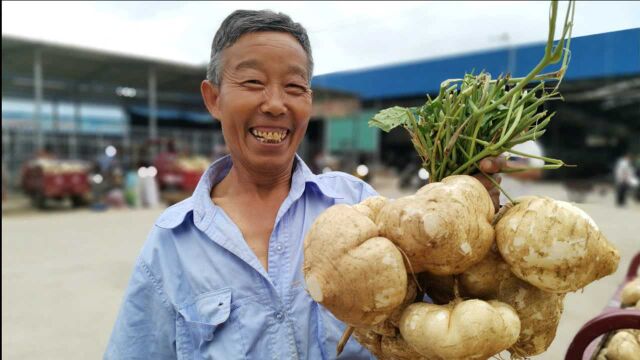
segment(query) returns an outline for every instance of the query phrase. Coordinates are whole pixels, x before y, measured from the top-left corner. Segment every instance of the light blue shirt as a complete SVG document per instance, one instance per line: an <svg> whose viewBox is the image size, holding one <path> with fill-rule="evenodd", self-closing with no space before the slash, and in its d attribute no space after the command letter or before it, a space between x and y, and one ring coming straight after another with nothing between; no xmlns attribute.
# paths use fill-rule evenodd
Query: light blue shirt
<svg viewBox="0 0 640 360"><path fill-rule="evenodd" d="M212 164L203 176L191 197L169 208L158 218L138 258L105 354L105 359L294 359L335 359L337 344L345 328L330 312L312 300L306 291L302 270L304 237L318 215L335 203L354 204L376 194L372 187L355 177L337 171L315 176L298 156L289 193L278 211L268 250L268 272L244 240L240 231L223 210L210 200L211 188L226 176L232 165L231 158L225 157ZM339 359L369 359L374 357L351 337Z"/></svg>

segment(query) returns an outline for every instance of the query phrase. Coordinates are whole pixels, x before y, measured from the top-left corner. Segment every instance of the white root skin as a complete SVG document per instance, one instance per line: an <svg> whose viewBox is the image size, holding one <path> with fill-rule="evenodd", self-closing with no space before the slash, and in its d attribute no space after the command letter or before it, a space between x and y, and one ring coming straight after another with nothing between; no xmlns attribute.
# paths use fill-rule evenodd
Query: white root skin
<svg viewBox="0 0 640 360"><path fill-rule="evenodd" d="M637 338L634 335L627 331L619 331L608 342L606 349L606 356L607 360L640 360L640 345Z"/></svg>
<svg viewBox="0 0 640 360"><path fill-rule="evenodd" d="M459 274L482 259L489 250L494 238L494 231L491 225L494 211L490 196L482 184L471 176L461 175L447 177L440 182L429 184L422 188L414 195L388 202L380 211L377 217L377 222L381 235L389 239L399 246L406 253L415 273L427 271L439 275Z"/></svg>
<svg viewBox="0 0 640 360"><path fill-rule="evenodd" d="M511 306L517 313L521 323L521 328L517 342L510 347L509 351L514 355L522 357L528 357L540 354L547 350L555 338L556 331L563 311L564 294L547 293L511 275L508 279L502 281L496 295L497 299Z"/></svg>
<svg viewBox="0 0 640 360"><path fill-rule="evenodd" d="M377 217L381 209L387 204L389 200L382 196L374 196L366 199L360 203L352 206L354 209L368 217L374 222L376 222Z"/></svg>
<svg viewBox="0 0 640 360"><path fill-rule="evenodd" d="M371 330L378 334L390 337L395 337L398 333L399 322L403 312L408 306L414 302L417 295L417 286L413 279L409 279L405 297L402 302L390 315L385 321L372 327Z"/></svg>
<svg viewBox="0 0 640 360"><path fill-rule="evenodd" d="M393 331L396 335L388 336L381 335L370 329L365 329L361 328L355 330L354 334L357 341L366 348L379 360L433 360L422 356L406 343L400 334L398 329L396 327Z"/></svg>
<svg viewBox="0 0 640 360"><path fill-rule="evenodd" d="M640 278L636 278L630 282L625 285L621 294L621 301L622 305L627 306L632 306L637 303L640 302Z"/></svg>
<svg viewBox="0 0 640 360"><path fill-rule="evenodd" d="M409 306L403 314L400 323L400 331L406 342L422 355L430 359L454 360L463 359L486 359L508 348L515 343L520 332L520 322L516 313L509 305L496 301L487 302L480 300L473 299L460 302L455 301L447 305L437 305L425 303L415 303Z"/></svg>
<svg viewBox="0 0 640 360"><path fill-rule="evenodd" d="M366 348L378 359L382 359L382 354L381 345L382 335L375 332L370 329L364 328L356 328L354 331L354 335L356 339L360 344Z"/></svg>
<svg viewBox="0 0 640 360"><path fill-rule="evenodd" d="M432 360L422 356L410 346L406 342L398 332L398 335L391 337L383 336L381 339L381 349L382 355L378 360Z"/></svg>
<svg viewBox="0 0 640 360"><path fill-rule="evenodd" d="M479 262L470 267L462 273L458 275L460 296L461 295L465 298L476 298L484 300L491 300L496 299L497 293L501 282L514 276L509 269L509 265L504 262L496 248L492 247L485 257ZM454 283L454 276L440 276L425 272L420 274L419 278L422 286L431 299L437 304L445 304L453 300L455 296L453 291Z"/></svg>
<svg viewBox="0 0 640 360"><path fill-rule="evenodd" d="M355 338L381 360L399 360L410 359L431 360L486 359L507 349L515 358L529 357L545 352L554 339L562 312L565 292L576 290L615 271L619 261L619 253L608 242L588 215L573 205L547 198L527 197L519 199L519 203L506 211L492 228L494 210L490 197L479 181L469 176L454 176L423 187L414 195L391 201L378 195L353 206L336 205L320 215L305 238L305 262L303 270L309 294L342 321L353 327ZM623 305L640 307L640 280L636 279L622 291ZM409 269L418 275L422 288L440 305L415 302L417 289ZM606 359L636 360L640 358L614 357L616 352L637 354L629 341L623 341L617 350L607 349ZM467 300L455 299L452 288L456 277L460 295Z"/></svg>
<svg viewBox="0 0 640 360"><path fill-rule="evenodd" d="M460 291L465 296L483 299L495 299L501 283L505 280L513 277L508 264L504 261L495 247L493 247L482 260L468 269L459 276L460 282Z"/></svg>
<svg viewBox="0 0 640 360"><path fill-rule="evenodd" d="M554 339L559 322L562 314L564 294L547 293L521 280L510 272L508 266L501 258L497 252L490 251L483 260L458 276L460 293L465 298L479 298L485 300L495 299L505 303L512 307L517 313L521 323L521 328L517 342L508 349L513 355L521 357L528 357L545 352ZM436 302L454 298L452 276L438 276L422 273L421 282L426 288L428 293Z"/></svg>
<svg viewBox="0 0 640 360"><path fill-rule="evenodd" d="M385 320L405 298L408 278L402 254L390 240L378 236L378 229L371 219L347 205L337 205L328 209L317 218L306 236L304 246L304 265L303 269L307 289L311 297L331 311L335 317L354 327L372 326Z"/></svg>
<svg viewBox="0 0 640 360"><path fill-rule="evenodd" d="M306 277L305 280L307 287L307 289L311 297L317 302L322 303L324 298L320 282L316 276L312 274Z"/></svg>
<svg viewBox="0 0 640 360"><path fill-rule="evenodd" d="M580 209L570 204L543 197L531 197L518 198L519 203L508 210L495 226L497 245L502 256L516 276L545 291L560 293L575 291L584 287L594 281L615 272L620 258L617 250L606 239L592 220Z"/></svg>

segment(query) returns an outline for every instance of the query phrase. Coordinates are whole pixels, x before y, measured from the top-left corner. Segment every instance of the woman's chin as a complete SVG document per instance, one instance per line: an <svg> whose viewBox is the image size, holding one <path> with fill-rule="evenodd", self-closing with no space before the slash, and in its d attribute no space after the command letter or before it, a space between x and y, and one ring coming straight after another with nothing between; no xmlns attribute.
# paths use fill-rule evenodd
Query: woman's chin
<svg viewBox="0 0 640 360"><path fill-rule="evenodd" d="M292 152L286 152L273 153L258 153L251 156L248 163L255 172L259 173L276 175L290 170L295 154Z"/></svg>

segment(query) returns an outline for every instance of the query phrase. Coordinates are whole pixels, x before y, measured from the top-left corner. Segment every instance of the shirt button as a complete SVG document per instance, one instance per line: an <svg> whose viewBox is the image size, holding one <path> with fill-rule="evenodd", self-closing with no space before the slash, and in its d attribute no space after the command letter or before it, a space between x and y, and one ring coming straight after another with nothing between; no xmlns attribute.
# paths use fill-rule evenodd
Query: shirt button
<svg viewBox="0 0 640 360"><path fill-rule="evenodd" d="M276 319L281 322L282 321L284 320L284 313L280 311L276 313Z"/></svg>
<svg viewBox="0 0 640 360"><path fill-rule="evenodd" d="M277 245L276 248L277 251L280 252L283 250L283 246L281 245Z"/></svg>

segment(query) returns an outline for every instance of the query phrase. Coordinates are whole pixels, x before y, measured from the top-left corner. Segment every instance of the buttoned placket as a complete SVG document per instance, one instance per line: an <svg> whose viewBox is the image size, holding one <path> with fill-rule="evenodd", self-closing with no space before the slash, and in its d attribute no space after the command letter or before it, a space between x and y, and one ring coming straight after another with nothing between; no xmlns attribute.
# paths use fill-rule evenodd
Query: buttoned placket
<svg viewBox="0 0 640 360"><path fill-rule="evenodd" d="M213 240L242 259L264 276L268 280L264 283L273 285L269 290L272 294L273 318L280 340L275 342L287 347L279 349L283 352L279 355L274 352L273 356L284 356L291 359L299 359L295 326L287 310L293 295L288 282L292 282L294 278L287 278L293 270L290 257L295 249L290 248L292 235L290 226L291 218L291 210L303 196L306 183L305 174L301 167L294 171L291 190L278 212L269 243L268 254L268 268L261 267L254 254L247 251L248 249L233 243L226 237L216 233L213 218L216 217L230 224L234 233L231 237L243 237L237 227L222 209L216 208L214 204L207 202L196 207L194 219L197 227L204 231Z"/></svg>
<svg viewBox="0 0 640 360"><path fill-rule="evenodd" d="M282 218L274 225L274 229L272 232L269 243L268 260L268 275L279 297L282 298L282 277L286 269L283 269L283 259L286 255L285 250L286 245L284 237L282 233Z"/></svg>
<svg viewBox="0 0 640 360"><path fill-rule="evenodd" d="M289 355L288 358L297 359L298 357L294 334L291 328L290 320L286 309L287 295L286 291L287 287L285 281L287 281L286 276L289 271L289 262L287 258L289 254L288 244L289 238L289 230L286 225L288 219L287 214L290 207L290 198L287 198L283 204L283 212L281 216L278 216L272 234L270 238L268 260L269 266L268 271L269 277L274 287L275 292L278 299L274 316L279 328L278 332L284 331L287 342L287 346Z"/></svg>

